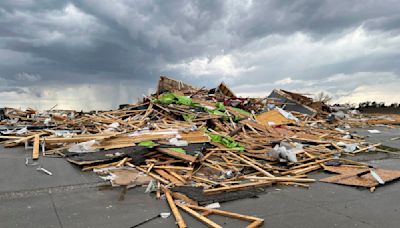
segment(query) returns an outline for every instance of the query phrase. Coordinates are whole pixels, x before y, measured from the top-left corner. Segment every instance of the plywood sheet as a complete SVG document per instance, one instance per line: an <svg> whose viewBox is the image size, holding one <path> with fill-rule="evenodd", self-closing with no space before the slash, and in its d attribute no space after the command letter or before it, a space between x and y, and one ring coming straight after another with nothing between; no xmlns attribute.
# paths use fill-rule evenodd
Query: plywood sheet
<svg viewBox="0 0 400 228"><path fill-rule="evenodd" d="M288 119L284 116L277 110L270 110L272 111L265 112L258 115L256 117L257 122L264 125L264 124L273 125L279 125L293 123L293 121Z"/></svg>
<svg viewBox="0 0 400 228"><path fill-rule="evenodd" d="M357 176L357 174L361 173L369 169L362 168L340 167L326 167L325 170L329 170L341 174L321 179L320 181L323 182L333 183L347 185L351 186L372 187L379 185L379 183L374 179L370 173L361 176ZM374 171L381 177L383 181L388 182L395 180L400 178L400 170L375 169Z"/></svg>

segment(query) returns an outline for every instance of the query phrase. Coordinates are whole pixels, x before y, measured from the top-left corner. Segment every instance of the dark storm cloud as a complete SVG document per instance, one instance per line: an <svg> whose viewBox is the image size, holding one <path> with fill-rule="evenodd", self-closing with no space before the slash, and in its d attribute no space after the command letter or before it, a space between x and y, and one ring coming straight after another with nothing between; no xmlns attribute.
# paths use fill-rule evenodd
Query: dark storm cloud
<svg viewBox="0 0 400 228"><path fill-rule="evenodd" d="M362 0L350 1L332 1L310 0L289 1L287 0L275 0L271 1L256 1L246 10L237 15L237 20L232 22L230 26L231 31L246 38L255 38L274 33L287 34L296 31L300 31L309 32L315 35L325 36L331 33L337 32L349 27L358 26L365 21L370 21L371 25L378 21L381 23L390 23L393 17L398 17L400 6L397 1L366 1ZM381 29L381 27L375 27L375 29Z"/></svg>
<svg viewBox="0 0 400 228"><path fill-rule="evenodd" d="M213 85L222 79L237 87L244 85L255 85L290 77L300 81L313 81L340 73L351 75L360 72L385 72L400 73L395 59L398 55L399 45L400 4L395 1L323 1L319 0L297 1L274 0L268 1L240 1L186 0L172 1L142 0L130 1L86 0L64 1L40 0L6 0L0 2L0 77L7 82L0 86L0 92L9 92L16 88L42 98L58 96L63 97L63 89L84 88L88 91L119 91L119 98L94 94L107 105L128 102L144 93L155 84L159 74L167 74L201 85ZM349 56L346 49L356 54ZM129 84L133 89L125 88ZM356 44L361 43L365 48Z"/></svg>

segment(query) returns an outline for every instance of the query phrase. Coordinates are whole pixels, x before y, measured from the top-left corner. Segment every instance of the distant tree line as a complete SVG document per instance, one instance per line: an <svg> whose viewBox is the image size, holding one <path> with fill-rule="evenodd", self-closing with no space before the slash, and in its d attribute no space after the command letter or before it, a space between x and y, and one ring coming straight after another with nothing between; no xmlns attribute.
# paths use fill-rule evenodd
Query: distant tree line
<svg viewBox="0 0 400 228"><path fill-rule="evenodd" d="M399 108L399 106L400 108L399 103L393 103L387 106L386 107L384 102L378 102L372 101L374 102L368 101L365 102L359 103L359 107L362 108L385 108L383 107Z"/></svg>

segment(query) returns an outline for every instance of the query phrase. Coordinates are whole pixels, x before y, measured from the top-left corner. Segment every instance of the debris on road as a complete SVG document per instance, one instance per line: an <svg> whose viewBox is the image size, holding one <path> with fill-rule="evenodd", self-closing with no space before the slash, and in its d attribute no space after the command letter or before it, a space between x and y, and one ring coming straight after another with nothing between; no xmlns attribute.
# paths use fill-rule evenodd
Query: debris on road
<svg viewBox="0 0 400 228"><path fill-rule="evenodd" d="M38 160L42 156L60 156L85 171L93 171L114 186L125 186L125 189L140 185L148 185L148 192L154 192L158 199L164 193L179 227L187 227L178 209L179 208L211 227L221 227L205 216L210 213L250 221L249 227L259 227L265 220L255 217L242 215L201 206L212 203L228 201L258 195L270 186L277 185L307 187L317 180L307 177L310 172L322 170L339 174L320 180L326 182L374 188L387 182L400 178L400 171L379 169L372 169L367 164L356 162L346 158L365 152L373 151L379 144L369 144L364 138L349 131L349 127L377 124L397 124L398 116L383 119L378 116L366 117L356 113L331 112L330 106L302 95L283 90L275 90L266 98L240 98L224 83L213 89L199 88L162 76L159 80L156 93L135 104L122 105L120 109L108 111L80 112L69 110L52 110L41 112L32 109L22 110L11 108L1 109L0 140L4 147L32 146L31 159ZM41 172L52 175L50 171L40 167ZM369 130L373 133L380 133L376 130Z"/></svg>

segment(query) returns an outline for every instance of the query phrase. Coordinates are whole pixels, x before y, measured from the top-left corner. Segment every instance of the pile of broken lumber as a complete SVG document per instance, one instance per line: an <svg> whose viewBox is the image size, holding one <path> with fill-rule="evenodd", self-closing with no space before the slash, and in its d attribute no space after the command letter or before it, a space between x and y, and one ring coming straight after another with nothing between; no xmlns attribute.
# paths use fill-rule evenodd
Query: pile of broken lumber
<svg viewBox="0 0 400 228"><path fill-rule="evenodd" d="M255 194L272 185L309 187L309 183L317 181L306 176L311 172L321 169L337 173L343 176L324 180L328 182L349 184L374 188L381 183L373 176L381 174L385 180L393 180L400 177L399 173L375 171L366 164L353 161L344 157L368 151L379 145L370 145L359 136L336 130L338 126L326 123L320 119L314 119L302 113L288 112L278 107L269 111L263 106L262 99L248 98L237 98L224 83L214 89L197 88L162 76L157 89L157 93L136 104L125 106L121 109L108 111L87 113L70 111L41 113L31 109L24 111L16 109L6 109L5 113L6 119L1 122L0 139L4 147L14 147L19 145L32 146L32 159L37 159L41 156L59 156L80 167L85 171L93 171L106 178L111 179L112 186L123 186L127 189L139 185L146 185L159 198L164 194L180 228L186 226L178 210L180 208L211 227L222 227L204 216L211 213L250 221L249 227L257 227L263 223L264 219L203 207L206 203L244 197ZM355 145L353 149L348 149L349 145Z"/></svg>

